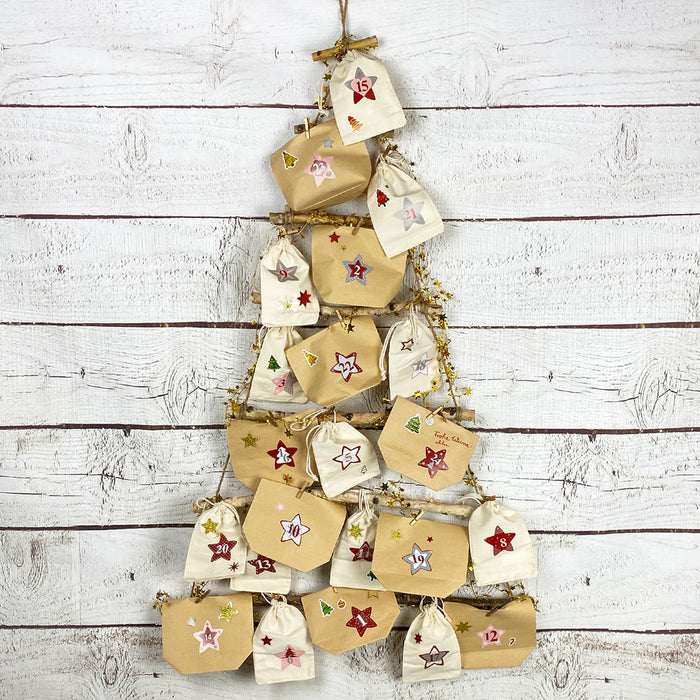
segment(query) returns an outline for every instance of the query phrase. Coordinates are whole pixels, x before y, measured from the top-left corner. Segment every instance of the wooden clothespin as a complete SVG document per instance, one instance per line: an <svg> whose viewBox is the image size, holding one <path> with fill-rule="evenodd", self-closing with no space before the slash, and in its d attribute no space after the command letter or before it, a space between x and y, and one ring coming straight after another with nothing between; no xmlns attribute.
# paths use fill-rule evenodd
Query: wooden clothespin
<svg viewBox="0 0 700 700"><path fill-rule="evenodd" d="M423 517L424 513L422 510L415 515L409 523L409 526L414 526L417 521Z"/></svg>

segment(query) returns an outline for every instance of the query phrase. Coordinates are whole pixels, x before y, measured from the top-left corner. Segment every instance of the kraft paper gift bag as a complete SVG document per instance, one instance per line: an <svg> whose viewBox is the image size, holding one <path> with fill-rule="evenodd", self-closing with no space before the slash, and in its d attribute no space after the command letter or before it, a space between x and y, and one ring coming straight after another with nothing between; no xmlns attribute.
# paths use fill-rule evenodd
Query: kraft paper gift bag
<svg viewBox="0 0 700 700"><path fill-rule="evenodd" d="M371 161L365 144L344 145L334 118L311 127L308 133L299 134L273 153L270 160L273 174L287 202L293 211L300 211L330 207L354 199L366 191L371 173Z"/></svg>
<svg viewBox="0 0 700 700"><path fill-rule="evenodd" d="M324 421L310 429L307 435L308 463L313 455L319 479L325 495L329 498L333 498L367 480L380 475L380 469L374 448L369 440L347 422Z"/></svg>
<svg viewBox="0 0 700 700"><path fill-rule="evenodd" d="M226 596L208 596L198 601L194 598L168 601L162 608L163 658L182 675L217 671L236 670L250 654L252 650L253 622L252 596L248 593L239 593Z"/></svg>
<svg viewBox="0 0 700 700"><path fill-rule="evenodd" d="M344 304L354 306L383 307L391 302L399 291L403 282L406 265L406 253L389 258L385 254L373 229L344 226L337 227L318 225L313 228L312 241L312 273L314 285L323 300L331 304Z"/></svg>
<svg viewBox="0 0 700 700"><path fill-rule="evenodd" d="M519 666L536 647L536 625L534 605L531 599L525 598L512 601L494 611L484 610L462 603L445 603L445 609L455 630L461 651L461 664L464 669Z"/></svg>
<svg viewBox="0 0 700 700"><path fill-rule="evenodd" d="M243 526L244 534L253 550L293 568L304 572L321 565L330 560L345 519L346 510L343 506L288 486L263 479L258 487Z"/></svg>
<svg viewBox="0 0 700 700"><path fill-rule="evenodd" d="M424 518L411 523L413 519L382 512L379 517L372 570L386 588L393 591L441 597L447 597L466 582L469 550L467 529L461 526L430 520Z"/></svg>
<svg viewBox="0 0 700 700"><path fill-rule="evenodd" d="M302 340L301 335L291 327L274 327L265 330L260 352L252 380L250 398L256 400L303 403L308 401L286 359L285 350Z"/></svg>
<svg viewBox="0 0 700 700"><path fill-rule="evenodd" d="M431 414L431 410L420 406L402 397L398 397L378 441L379 446L387 465L391 468L418 482L435 490L439 490L457 483L462 479L478 441L478 436L437 414Z"/></svg>
<svg viewBox="0 0 700 700"><path fill-rule="evenodd" d="M379 384L381 379L379 365L382 343L371 316L355 317L347 324L338 322L286 350L286 354L290 365L307 397L318 405L329 406ZM349 324L352 331L345 330Z"/></svg>
<svg viewBox="0 0 700 700"><path fill-rule="evenodd" d="M302 603L313 643L326 651L335 654L359 647L387 637L399 613L399 609L394 593L330 587L302 597Z"/></svg>
<svg viewBox="0 0 700 700"><path fill-rule="evenodd" d="M283 596L281 600L273 599L270 608L263 616L253 636L252 647L256 683L261 685L293 681L302 681L314 678L314 652L306 621L302 613L287 603Z"/></svg>
<svg viewBox="0 0 700 700"><path fill-rule="evenodd" d="M377 236L387 256L391 257L416 246L444 231L443 222L435 205L423 188L419 185L407 171L408 167L404 158L394 150L384 157L380 156L368 188L367 201L370 215Z"/></svg>
<svg viewBox="0 0 700 700"><path fill-rule="evenodd" d="M425 606L421 605L421 611L412 623L405 638L403 650L403 682L428 681L453 678L461 675L461 660L459 643L448 617L440 605L441 601L436 600Z"/></svg>
<svg viewBox="0 0 700 700"><path fill-rule="evenodd" d="M474 574L477 585L481 586L536 577L537 573L532 544L525 522L517 512L495 501L487 501L478 507L471 515L469 521L470 545Z"/></svg>
<svg viewBox="0 0 700 700"><path fill-rule="evenodd" d="M331 561L330 582L331 586L375 590L386 590L372 571L372 565L375 546L378 516L374 512L363 490L360 497L360 510L348 517L337 544Z"/></svg>
<svg viewBox="0 0 700 700"><path fill-rule="evenodd" d="M261 322L267 327L284 326L303 326L316 324L319 314L319 303L311 281L308 264L296 247L292 244L288 237L281 237L265 249L262 255L259 268L261 297Z"/></svg>
<svg viewBox="0 0 700 700"><path fill-rule="evenodd" d="M387 365L388 369L390 396L392 402L397 396L410 397L416 392L428 392L441 384L441 374L434 334L419 318L412 307L408 318L394 324L388 332L384 342L380 364L382 372L382 380L386 379Z"/></svg>
<svg viewBox="0 0 700 700"><path fill-rule="evenodd" d="M252 490L256 490L261 478L287 484L294 487L303 487L311 485L315 480L307 475L305 468L307 451L305 440L307 431L290 431L289 426L302 414L295 414L282 419L277 419L277 425L246 420L232 419L227 426L227 440L232 467L236 478Z"/></svg>
<svg viewBox="0 0 700 700"><path fill-rule="evenodd" d="M382 61L375 57L363 52L350 50L342 58L333 70L330 82L330 93L332 105L342 139L345 144L353 144L404 126L406 121L403 111Z"/></svg>
<svg viewBox="0 0 700 700"><path fill-rule="evenodd" d="M242 573L247 555L247 545L242 535L239 515L234 507L224 502L219 502L203 512L199 517L192 533L185 566L184 580L191 581L214 580L228 578Z"/></svg>
<svg viewBox="0 0 700 700"><path fill-rule="evenodd" d="M231 578L230 585L233 590L282 594L288 594L291 586L291 569L286 565L257 553L249 548L243 571L240 575Z"/></svg>

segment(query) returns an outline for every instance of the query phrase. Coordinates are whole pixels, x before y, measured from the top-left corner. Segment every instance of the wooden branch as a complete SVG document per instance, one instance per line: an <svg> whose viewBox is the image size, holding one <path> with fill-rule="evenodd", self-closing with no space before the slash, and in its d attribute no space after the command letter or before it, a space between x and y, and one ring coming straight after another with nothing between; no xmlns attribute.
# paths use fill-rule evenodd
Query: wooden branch
<svg viewBox="0 0 700 700"><path fill-rule="evenodd" d="M434 500L427 501L423 500L404 500L400 503L389 494L374 492L369 492L371 500L374 505L393 507L399 504L402 508L417 511L439 513L445 515L453 515L464 518L468 518L479 505L455 503L449 504ZM337 503L348 505L359 503L360 492L356 490L346 492L332 499L326 499L322 488L312 488L307 491L315 496ZM225 498L224 502L234 507L248 507L252 502L254 495ZM193 502L192 508L194 513L201 513L212 507L210 503L200 500ZM495 500L490 497L485 500Z"/></svg>
<svg viewBox="0 0 700 700"><path fill-rule="evenodd" d="M314 62L325 60L332 57L341 55L346 52L342 45L336 45L336 46L317 51L312 53L312 58ZM378 39L375 35L359 40L349 42L347 45L347 50L374 49L378 48Z"/></svg>
<svg viewBox="0 0 700 700"><path fill-rule="evenodd" d="M305 225L326 224L338 226L347 226L354 227L358 225L365 228L373 228L372 218L359 216L353 214L345 215L332 214L320 210L309 212L297 212L293 211L277 212L269 212L269 219L271 224L283 226L299 224Z"/></svg>

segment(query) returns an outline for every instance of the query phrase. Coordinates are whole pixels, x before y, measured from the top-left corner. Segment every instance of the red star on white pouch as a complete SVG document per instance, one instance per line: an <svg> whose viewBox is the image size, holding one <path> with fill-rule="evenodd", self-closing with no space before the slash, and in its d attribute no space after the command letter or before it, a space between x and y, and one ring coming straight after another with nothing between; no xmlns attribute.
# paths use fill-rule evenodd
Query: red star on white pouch
<svg viewBox="0 0 700 700"><path fill-rule="evenodd" d="M361 546L356 548L350 547L350 551L353 555L353 561L357 561L362 560L371 562L373 559L373 553L374 549L365 541Z"/></svg>
<svg viewBox="0 0 700 700"><path fill-rule="evenodd" d="M207 620L204 627L201 631L194 633L193 636L200 642L199 652L203 653L207 648L211 648L219 652L219 646L218 637L223 633L224 629L217 629L212 627L211 623Z"/></svg>
<svg viewBox="0 0 700 700"><path fill-rule="evenodd" d="M331 164L335 157L331 156L321 157L318 153L314 152L313 155L313 160L311 164L305 168L304 172L313 177L316 185L319 188L325 179L335 179L336 175L331 168Z"/></svg>
<svg viewBox="0 0 700 700"><path fill-rule="evenodd" d="M496 526L495 531L493 535L484 539L485 542L493 546L493 555L495 556L499 554L503 551L514 551L512 543L513 538L516 536L516 533L506 533L498 526Z"/></svg>
<svg viewBox="0 0 700 700"><path fill-rule="evenodd" d="M492 644L500 646L501 642L500 640L505 631L494 628L490 623L486 630L476 633L482 640L482 648Z"/></svg>
<svg viewBox="0 0 700 700"><path fill-rule="evenodd" d="M256 569L255 574L259 575L265 572L276 573L276 570L274 566L275 561L269 558L259 554L256 559L248 560L248 563Z"/></svg>
<svg viewBox="0 0 700 700"><path fill-rule="evenodd" d="M438 471L448 471L448 466L444 460L446 453L446 449L435 451L426 446L426 457L418 463L419 466L427 468L430 478L434 478Z"/></svg>
<svg viewBox="0 0 700 700"><path fill-rule="evenodd" d="M353 352L346 356L336 351L336 364L331 368L330 372L341 374L341 375L345 382L348 382L352 375L364 371L356 363L357 352Z"/></svg>
<svg viewBox="0 0 700 700"><path fill-rule="evenodd" d="M444 657L450 652L446 651L440 651L437 646L433 645L428 653L419 655L425 662L424 668L427 669L434 665L444 666Z"/></svg>
<svg viewBox="0 0 700 700"><path fill-rule="evenodd" d="M350 448L349 446L343 445L341 454L333 458L334 461L340 464L343 471L353 464L357 463L361 463L362 460L360 459L358 454L361 446L357 446Z"/></svg>
<svg viewBox="0 0 700 700"><path fill-rule="evenodd" d="M280 542L291 541L296 545L300 547L302 536L311 530L310 528L302 524L301 521L300 514L296 514L291 521L279 521L284 531Z"/></svg>
<svg viewBox="0 0 700 700"><path fill-rule="evenodd" d="M293 665L294 666L301 667L300 657L306 653L303 649L295 649L289 644L284 651L276 653L275 656L281 659L281 666L282 670L286 669Z"/></svg>

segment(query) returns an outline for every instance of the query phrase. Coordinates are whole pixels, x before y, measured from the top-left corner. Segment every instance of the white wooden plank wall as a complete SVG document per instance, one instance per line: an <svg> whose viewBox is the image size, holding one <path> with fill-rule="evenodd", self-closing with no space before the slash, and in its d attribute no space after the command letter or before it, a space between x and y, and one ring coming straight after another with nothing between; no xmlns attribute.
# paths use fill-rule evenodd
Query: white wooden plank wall
<svg viewBox="0 0 700 700"><path fill-rule="evenodd" d="M481 440L472 465L485 487L522 512L534 533L540 576L527 587L540 601L538 648L520 668L465 672L455 681L408 687L399 682L402 633L337 658L318 650L317 679L294 688L256 687L249 659L240 672L182 678L160 658L159 618L150 606L157 588L184 595L180 577L192 521L191 500L214 490L227 451L221 425L226 391L242 377L252 358L249 283L267 212L284 208L266 160L311 106L321 67L310 62L310 51L332 45L339 32L336 2L126 0L122 3L4 0L0 13L0 641L0 696L30 698L274 697L513 698L697 698L700 694L700 570L697 553L700 524L700 143L700 5L692 0L437 0L429 2L350 0L350 30L361 37L375 33L409 120L398 141L447 220L446 233L428 246L432 269L456 297L448 311L459 382L469 387ZM309 591L325 582L327 568L294 579L295 590ZM227 492L246 492L230 479ZM342 210L366 211L360 201Z"/></svg>

